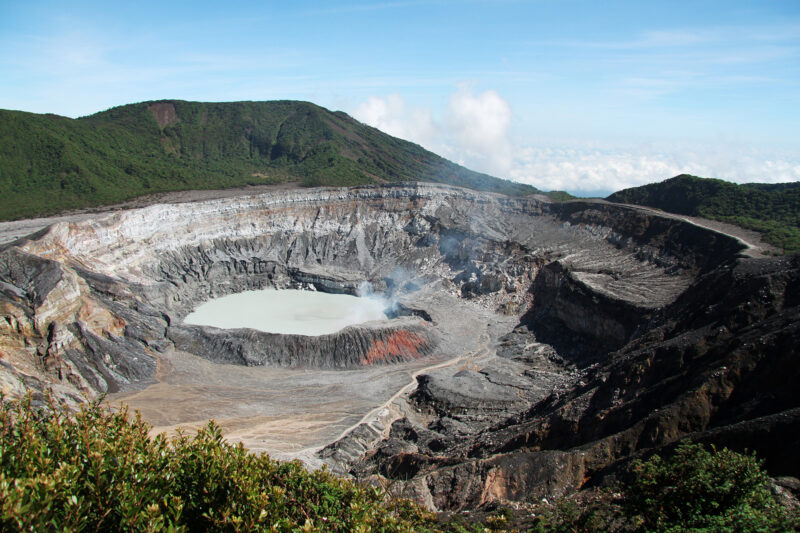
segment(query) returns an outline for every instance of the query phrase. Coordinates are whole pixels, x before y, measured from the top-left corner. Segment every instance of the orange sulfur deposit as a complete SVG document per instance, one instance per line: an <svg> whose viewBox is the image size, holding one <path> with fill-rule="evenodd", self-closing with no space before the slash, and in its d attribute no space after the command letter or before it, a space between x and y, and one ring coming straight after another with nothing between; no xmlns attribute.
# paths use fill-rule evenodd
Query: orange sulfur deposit
<svg viewBox="0 0 800 533"><path fill-rule="evenodd" d="M390 334L386 340L378 340L373 342L365 357L360 360L362 365L369 365L379 363L386 363L401 360L406 360L417 359L425 355L419 350L427 345L426 338L406 330L399 330Z"/></svg>

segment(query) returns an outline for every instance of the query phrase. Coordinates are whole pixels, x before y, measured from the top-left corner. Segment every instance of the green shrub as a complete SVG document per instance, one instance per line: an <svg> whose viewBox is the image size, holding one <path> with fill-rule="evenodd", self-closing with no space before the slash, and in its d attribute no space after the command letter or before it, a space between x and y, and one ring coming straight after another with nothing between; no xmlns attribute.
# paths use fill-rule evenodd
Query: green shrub
<svg viewBox="0 0 800 533"><path fill-rule="evenodd" d="M622 531L630 530L630 521L625 517L609 492L604 492L597 498L579 503L568 499L562 499L552 506L546 507L535 522L532 530L537 533L582 533L600 531Z"/></svg>
<svg viewBox="0 0 800 533"><path fill-rule="evenodd" d="M149 436L151 426L124 408L113 413L94 402L71 414L52 404L45 410L32 409L30 400L4 403L0 396L0 531L384 531L479 531L504 530L516 522L513 511L504 509L487 519L488 524L470 523L457 515L444 522L408 500L387 500L382 492L337 477L324 470L307 472L299 462L278 463L265 455L250 454L240 445L227 444L213 421L193 436L183 434L173 439ZM632 481L620 488L621 496L609 490L586 502L563 501L541 514L533 530L544 532L613 531L796 531L798 521L776 502L769 490L766 476L755 456L682 443L668 460L657 456L632 466Z"/></svg>
<svg viewBox="0 0 800 533"><path fill-rule="evenodd" d="M29 400L0 405L0 530L38 531L376 531L433 531L434 517L411 502L400 500L384 503L383 493L336 477L325 471L308 472L297 462L279 463L264 455L249 454L241 445L226 444L213 421L193 437L182 435L170 441L162 435L150 438L151 427L137 415L131 417L126 409L113 413L96 404L87 405L73 416L54 406L44 412L32 408Z"/></svg>
<svg viewBox="0 0 800 533"><path fill-rule="evenodd" d="M644 462L638 461L632 465L632 480L625 488L627 514L639 519L645 531L739 531L743 532L788 531L797 526L782 506L776 502L769 489L768 478L755 456L737 453L728 449L705 449L702 445L685 442L679 445L673 456L666 460L657 455Z"/></svg>
<svg viewBox="0 0 800 533"><path fill-rule="evenodd" d="M598 531L633 532L776 532L796 531L800 525L797 519L775 500L769 489L767 475L754 455L739 454L728 449L706 449L701 445L684 442L679 445L673 455L667 460L656 454L645 462L635 461L630 469L631 481L578 499L562 499L554 505L540 508L533 530L542 533L573 533Z"/></svg>

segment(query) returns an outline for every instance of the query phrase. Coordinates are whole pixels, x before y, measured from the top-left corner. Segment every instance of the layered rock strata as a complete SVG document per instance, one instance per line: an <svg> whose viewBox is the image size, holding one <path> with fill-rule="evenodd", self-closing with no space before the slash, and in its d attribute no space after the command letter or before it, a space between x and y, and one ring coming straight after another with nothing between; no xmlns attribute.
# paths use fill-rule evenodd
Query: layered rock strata
<svg viewBox="0 0 800 533"><path fill-rule="evenodd" d="M220 360L265 364L323 364L331 366L396 361L431 353L437 336L419 324L405 329L421 350L408 350L408 343L392 343L381 337L375 341L400 350L375 350L364 341L370 332L354 330L339 339L338 356L310 346L296 351L281 349L272 357L256 345L277 344L251 332L222 334L205 329L189 335L179 320L200 303L212 297L250 289L292 287L352 293L363 280L400 295L423 284L444 284L441 289L513 315L527 309L531 300L530 287L541 266L563 258L591 289L637 305L635 285L660 283L658 297L669 301L687 285L694 268L713 255L713 249L695 247L682 257L665 254L649 244L653 236L613 230L607 225L626 210L608 207L564 210L539 199L515 199L444 187L419 185L283 192L194 203L154 206L102 215L82 221L57 223L36 235L3 247L4 306L7 314L4 343L16 353L5 358L33 382L53 383L86 395L144 385L154 373L153 352L175 343L208 354L213 351ZM681 222L669 221L666 227L681 227Z"/></svg>
<svg viewBox="0 0 800 533"><path fill-rule="evenodd" d="M742 260L740 241L685 222L622 206L586 201L554 204L540 197L512 198L441 186L422 184L290 191L120 211L73 222L60 222L0 249L0 385L7 394L50 390L73 403L107 392L141 389L156 381L161 352L179 349L224 365L261 365L305 369L346 369L430 362L414 381L318 456L340 471L382 482L439 510L480 505L500 499L521 500L575 490L609 476L634 455L671 444L685 435L759 449L780 472L796 475L797 462L774 445L774 435L791 435L797 425L796 368L798 281L797 259ZM328 336L306 337L185 325L181 318L209 298L251 289L296 288L355 294L365 282L395 304L392 320L352 327Z"/></svg>
<svg viewBox="0 0 800 533"><path fill-rule="evenodd" d="M617 349L600 357L586 357L586 324L582 318L575 323L576 345L568 346L565 332L557 339L566 346L566 356L535 357L539 327L549 332L551 313L531 313L515 332L503 338L499 359L487 362L480 370L489 384L501 382L491 375L508 366L504 357L525 364L527 368L513 377L531 385L546 382L536 371L549 362L562 370L544 391L513 413L485 414L511 404L508 391L526 391L526 385L515 384L513 388L484 387L474 394L476 374L438 372L436 376L422 376L404 417L387 430L387 438L375 445L375 450L347 463L350 471L361 478L377 480L436 509L471 509L499 500L526 501L556 497L584 488L602 485L622 472L631 459L674 444L684 437L759 455L772 475L800 476L800 463L793 451L800 443L800 407L798 352L800 341L800 261L797 256L787 259L743 259L705 273L673 303L652 313L633 335ZM571 380L563 373L571 368Z"/></svg>

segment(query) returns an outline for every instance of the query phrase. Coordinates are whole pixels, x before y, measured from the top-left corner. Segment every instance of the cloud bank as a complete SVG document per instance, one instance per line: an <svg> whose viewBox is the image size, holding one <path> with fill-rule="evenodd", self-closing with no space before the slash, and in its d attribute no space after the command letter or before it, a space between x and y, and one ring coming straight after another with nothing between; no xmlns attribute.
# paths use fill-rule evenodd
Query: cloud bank
<svg viewBox="0 0 800 533"><path fill-rule="evenodd" d="M354 117L391 135L409 140L467 167L496 175L507 176L512 170L513 152L508 132L512 117L511 106L496 91L490 90L477 94L464 85L451 95L446 110L436 119L430 109L410 106L400 94L393 94L383 97L371 96L352 111Z"/></svg>
<svg viewBox="0 0 800 533"><path fill-rule="evenodd" d="M439 129L434 123L430 111L422 108L413 108L398 94L391 94L383 98L371 96L368 100L360 104L352 113L355 118L364 123L373 126L390 135L411 141L426 146L434 145L440 134Z"/></svg>
<svg viewBox="0 0 800 533"><path fill-rule="evenodd" d="M460 154L459 159L471 162L474 166L492 174L505 175L511 170L512 156L512 148L508 135L508 130L511 123L512 114L510 105L495 91L491 90L475 95L469 88L463 87L450 97L446 127Z"/></svg>
<svg viewBox="0 0 800 533"><path fill-rule="evenodd" d="M608 193L626 188L663 180L684 173L741 183L750 182L774 183L800 180L800 154L770 152L736 144L680 145L619 145L600 148L577 144L572 146L529 147L521 148L515 153L515 159L508 177L512 180L530 184L544 190L566 190L576 194Z"/></svg>
<svg viewBox="0 0 800 533"><path fill-rule="evenodd" d="M437 114L427 108L410 106L399 93L381 97L372 96L352 111L354 117L389 134L415 142L449 159L475 170L529 184L544 190L565 190L578 195L608 194L613 191L666 179L684 173L736 182L764 182L773 183L800 180L800 151L766 150L740 143L710 142L703 144L664 142L634 143L604 143L580 141L535 142L513 139L510 133L513 116L511 105L493 89L476 94L469 86L461 86L451 95L446 108Z"/></svg>

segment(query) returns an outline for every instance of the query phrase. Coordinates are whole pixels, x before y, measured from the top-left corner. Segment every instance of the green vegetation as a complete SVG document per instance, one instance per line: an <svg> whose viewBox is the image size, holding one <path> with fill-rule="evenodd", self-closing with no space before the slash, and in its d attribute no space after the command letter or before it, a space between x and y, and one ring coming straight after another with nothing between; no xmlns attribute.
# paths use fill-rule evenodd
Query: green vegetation
<svg viewBox="0 0 800 533"><path fill-rule="evenodd" d="M748 184L738 185L721 180L701 178L687 175L682 175L659 183L619 191L608 197L608 201L644 205L673 213L707 218L730 223L763 233L764 240L790 254L800 250L800 182L777 184Z"/></svg>
<svg viewBox="0 0 800 533"><path fill-rule="evenodd" d="M68 413L51 402L46 409L34 409L28 399L10 402L0 397L0 531L314 531L447 532L516 531L519 526L541 532L616 531L721 531L764 532L797 530L799 522L771 496L766 475L755 457L683 443L667 461L657 456L633 464L631 481L581 505L566 500L538 515L532 524L528 512L519 517L509 508L499 508L484 517L484 523L457 514L444 521L407 500L389 499L382 491L339 478L323 470L308 473L298 462L277 463L265 455L250 454L240 445L231 445L222 438L219 427L211 422L194 436L150 437L151 426L124 409L112 412L96 403L84 405L78 413Z"/></svg>
<svg viewBox="0 0 800 533"><path fill-rule="evenodd" d="M665 461L657 455L645 462L635 462L632 468L632 479L626 490L628 513L641 519L643 528L649 531L788 531L792 529L788 513L775 500L769 489L768 478L755 456L736 453L728 449L717 450L713 447L709 450L700 445L685 442L679 445L674 455Z"/></svg>
<svg viewBox="0 0 800 533"><path fill-rule="evenodd" d="M385 504L382 493L336 477L325 471L308 472L297 462L280 463L229 444L221 438L219 428L212 423L192 437L182 436L170 441L163 436L147 437L151 428L138 417L131 418L125 410L113 414L92 403L73 416L56 408L43 412L30 408L30 400L0 405L0 531L344 531L433 531L434 516L405 500L395 500Z"/></svg>
<svg viewBox="0 0 800 533"><path fill-rule="evenodd" d="M305 186L347 186L382 182L431 181L514 195L537 193L535 188L474 172L448 161L412 143L395 138L358 122L342 112L332 112L310 103L290 101L214 103L162 101L126 105L78 119L0 110L0 220L51 214L69 209L105 205L156 192L295 182Z"/></svg>
<svg viewBox="0 0 800 533"><path fill-rule="evenodd" d="M575 196L565 191L551 191L543 193L546 195L552 200L558 202L572 200L577 198Z"/></svg>
<svg viewBox="0 0 800 533"><path fill-rule="evenodd" d="M673 533L684 532L779 532L796 531L800 526L799 519L776 501L769 488L768 477L755 455L740 454L727 449L707 449L700 445L686 441L679 444L673 455L667 459L655 455L648 460L634 462L630 470L630 481L581 507L572 501L564 501L548 511L537 525L539 531L573 532L584 531L637 531Z"/></svg>

